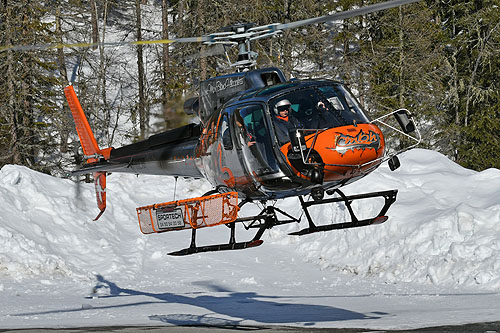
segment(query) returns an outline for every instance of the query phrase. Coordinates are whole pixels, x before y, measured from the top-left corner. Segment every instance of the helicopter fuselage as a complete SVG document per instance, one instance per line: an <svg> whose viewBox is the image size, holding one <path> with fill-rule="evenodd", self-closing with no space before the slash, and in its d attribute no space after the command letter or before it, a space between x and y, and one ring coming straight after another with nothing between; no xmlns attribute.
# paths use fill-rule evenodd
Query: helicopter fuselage
<svg viewBox="0 0 500 333"><path fill-rule="evenodd" d="M315 187L327 189L343 186L360 178L374 170L381 162L385 146L383 134L376 125L371 124L353 97L341 83L332 81L312 81L300 82L296 81L277 85L242 94L230 101L210 118L201 136L195 155L198 168L213 185L221 190L238 191L245 197L253 199L272 199L305 194ZM290 131L287 142L281 142L277 135L276 118L274 105L285 98L291 102L291 117L295 117L302 126Z"/></svg>
<svg viewBox="0 0 500 333"><path fill-rule="evenodd" d="M109 158L85 165L79 172L100 171L163 175L200 178L206 178L219 192L236 191L244 198L259 200L275 199L306 194L313 188L320 187L325 190L342 186L361 178L375 169L381 162L385 146L383 134L378 127L370 122L350 92L338 81L294 81L275 84L254 89L240 91L210 114L198 110L202 124L192 124L151 136L149 139L111 150ZM276 104L285 99L290 102L290 118L294 117L301 127L289 129L287 143L277 136Z"/></svg>

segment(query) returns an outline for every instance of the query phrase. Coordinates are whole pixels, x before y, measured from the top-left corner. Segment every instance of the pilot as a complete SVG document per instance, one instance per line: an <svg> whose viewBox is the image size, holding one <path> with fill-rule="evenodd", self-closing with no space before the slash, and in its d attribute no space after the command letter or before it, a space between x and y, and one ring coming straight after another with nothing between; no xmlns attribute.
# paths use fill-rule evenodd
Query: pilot
<svg viewBox="0 0 500 333"><path fill-rule="evenodd" d="M282 145L290 141L289 132L290 130L294 130L298 128L304 128L303 124L296 118L291 114L291 104L289 100L283 99L277 103L274 107L275 115L274 120L277 138L280 145Z"/></svg>

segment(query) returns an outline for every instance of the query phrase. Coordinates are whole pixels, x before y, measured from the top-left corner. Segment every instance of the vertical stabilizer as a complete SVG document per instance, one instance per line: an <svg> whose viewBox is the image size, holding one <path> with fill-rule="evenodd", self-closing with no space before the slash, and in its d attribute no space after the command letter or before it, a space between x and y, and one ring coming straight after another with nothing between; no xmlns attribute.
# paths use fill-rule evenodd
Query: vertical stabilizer
<svg viewBox="0 0 500 333"><path fill-rule="evenodd" d="M80 140L87 163L91 163L98 162L100 158L109 159L111 148L99 149L99 147L78 99L72 85L68 85L64 90L65 95L73 117L78 135ZM93 172L97 203L100 212L94 220L99 219L106 209L106 172Z"/></svg>
<svg viewBox="0 0 500 333"><path fill-rule="evenodd" d="M94 136L87 119L84 113L80 103L77 97L72 85L68 85L64 90L68 104L72 113L76 128L83 150L83 151L88 163L97 161L96 157L100 152L97 142ZM94 159L89 157L94 156Z"/></svg>

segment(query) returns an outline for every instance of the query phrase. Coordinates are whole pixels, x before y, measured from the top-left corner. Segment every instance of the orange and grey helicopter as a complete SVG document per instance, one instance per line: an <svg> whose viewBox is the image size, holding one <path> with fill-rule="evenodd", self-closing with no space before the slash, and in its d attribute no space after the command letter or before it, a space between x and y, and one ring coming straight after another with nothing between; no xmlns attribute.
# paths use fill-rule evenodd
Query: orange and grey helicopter
<svg viewBox="0 0 500 333"><path fill-rule="evenodd" d="M99 148L72 85L65 88L65 93L75 121L77 131L87 160L85 165L73 173L77 175L93 173L100 218L106 207L106 174L112 172L206 178L215 188L202 197L163 203L137 208L140 229L145 234L188 229L192 230L191 245L170 255L184 255L202 252L241 249L258 246L265 230L284 223L301 222L295 217L266 202L289 197L298 197L308 225L292 235L302 235L322 231L371 225L385 222L388 218L385 214L396 199L397 190L392 190L347 196L339 189L373 172L385 160L393 171L400 165L397 156L401 151L388 153L380 125L387 126L412 140L414 144L404 149L409 149L420 142L420 134L410 114L403 108L371 121L353 95L343 83L329 80L288 80L279 68L256 69L256 54L250 50L252 40L273 36L285 30L311 24L344 19L410 3L419 0L395 0L344 12L285 24L274 24L256 27L252 24L237 24L217 33L200 37L174 39L173 42L238 45L237 73L219 76L201 82L199 96L185 101L185 112L198 116L199 122L154 135L145 140L116 148ZM335 202L344 202L352 221L316 226L311 217L308 207ZM229 243L200 246L196 244L196 229L223 224L230 228ZM385 201L377 216L361 220L356 217L351 205L354 200L380 197ZM244 222L245 228L257 228L255 236L250 241L236 242L234 224L238 222ZM265 208L257 216L238 217L241 206L251 202L263 203ZM400 130L387 121L392 114L399 125Z"/></svg>

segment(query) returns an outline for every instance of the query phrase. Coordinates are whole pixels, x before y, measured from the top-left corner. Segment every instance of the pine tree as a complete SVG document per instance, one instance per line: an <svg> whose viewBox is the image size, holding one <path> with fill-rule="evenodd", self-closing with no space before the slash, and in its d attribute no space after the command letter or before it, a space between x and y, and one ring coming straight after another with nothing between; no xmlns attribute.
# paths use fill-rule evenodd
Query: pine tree
<svg viewBox="0 0 500 333"><path fill-rule="evenodd" d="M1 147L0 165L11 163L25 165L35 169L43 170L58 163L57 150L57 143L53 135L53 122L57 108L54 99L54 87L58 85L58 78L52 74L56 67L53 51L18 51L8 50L0 53L0 76L6 79L0 81L0 117L3 125L0 127ZM45 11L41 4L26 0L14 2L2 1L0 6L2 15L0 31L0 40L2 45L18 45L41 44L52 42L51 25L43 21Z"/></svg>
<svg viewBox="0 0 500 333"><path fill-rule="evenodd" d="M439 14L444 28L449 37L448 50L449 75L444 77L448 91L447 98L443 104L447 111L447 118L451 127L443 133L450 138L453 146L453 157L461 164L466 167L480 170L490 167L500 167L500 136L499 97L500 85L498 78L500 66L500 13L497 7L497 1L453 1L441 5Z"/></svg>
<svg viewBox="0 0 500 333"><path fill-rule="evenodd" d="M440 26L435 22L433 9L423 2L375 13L367 16L364 31L366 35L362 40L359 64L359 69L368 82L364 89L366 100L365 105L372 115L379 115L401 108L406 108L416 116L416 120L420 123L424 140L424 146L439 148L434 145L436 141L435 137L440 131L442 115L442 110L437 107L443 98L445 89L442 84L442 77L445 73L445 48L442 42L444 38Z"/></svg>
<svg viewBox="0 0 500 333"><path fill-rule="evenodd" d="M313 25L287 31L281 35L253 42L253 51L259 52L258 67L275 66L284 70L288 76L303 78L339 78L347 82L372 116L402 107L410 109L423 127L424 146L441 151L465 166L479 170L489 167L500 167L499 73L500 65L500 15L495 0L428 0L417 3L337 22ZM61 91L74 64L80 63L75 85L97 139L103 146L130 142L151 134L147 114L164 117L155 130L174 128L188 121L182 110L183 99L196 94L199 80L234 71L222 51L234 59L238 48L205 46L196 43L142 46L142 55L130 58L139 49L128 46L117 48L69 48L53 50L5 51L0 53L0 99L0 164L15 163L46 170L64 169L71 161L70 153L80 146ZM301 0L255 0L231 2L223 0L166 0L160 1L118 0L68 0L38 3L28 0L13 2L0 0L0 45L37 45L49 43L100 42L140 39L163 39L194 36L217 32L223 27L238 23L253 22L257 25L295 21L368 5L379 0L333 0L324 2ZM141 67L136 61L143 58L143 74L137 74Z"/></svg>

